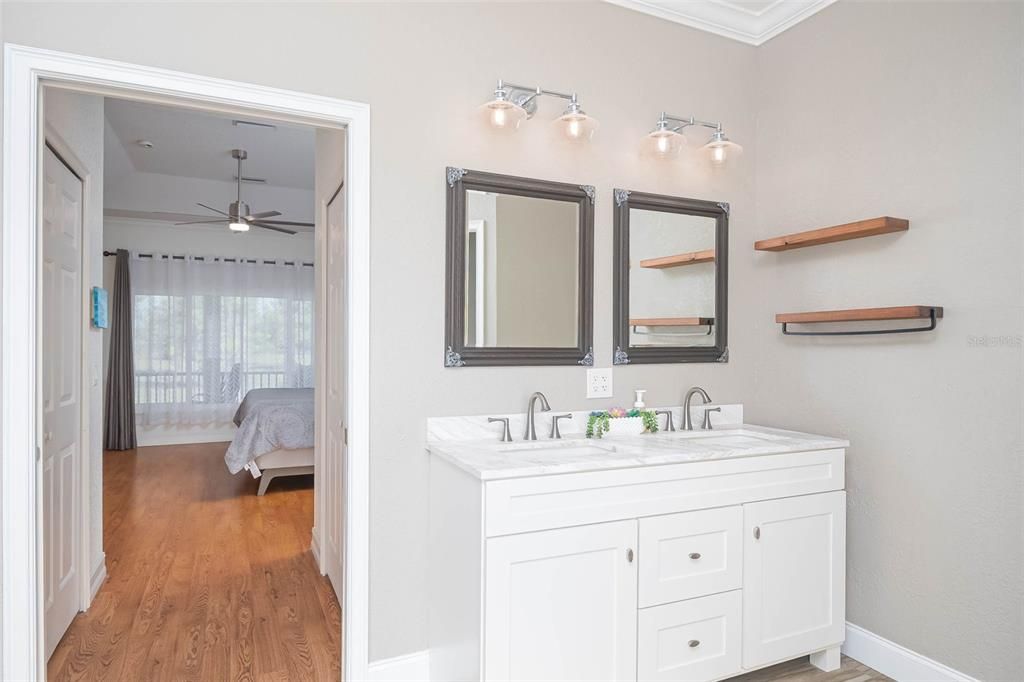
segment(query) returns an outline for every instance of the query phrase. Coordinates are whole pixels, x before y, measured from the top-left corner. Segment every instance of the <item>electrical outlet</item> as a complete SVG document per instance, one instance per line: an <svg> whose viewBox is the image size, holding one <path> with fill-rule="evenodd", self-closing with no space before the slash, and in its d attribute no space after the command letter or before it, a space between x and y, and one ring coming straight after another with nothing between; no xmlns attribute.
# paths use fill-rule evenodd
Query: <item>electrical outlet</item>
<svg viewBox="0 0 1024 682"><path fill-rule="evenodd" d="M587 370L587 399L604 398L609 398L613 396L613 383L612 368L592 368Z"/></svg>

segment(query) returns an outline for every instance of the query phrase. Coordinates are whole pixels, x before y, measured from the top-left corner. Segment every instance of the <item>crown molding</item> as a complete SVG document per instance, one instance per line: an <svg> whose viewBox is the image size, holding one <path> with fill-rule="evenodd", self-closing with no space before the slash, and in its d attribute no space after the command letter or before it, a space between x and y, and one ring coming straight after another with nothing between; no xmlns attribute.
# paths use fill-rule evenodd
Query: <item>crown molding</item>
<svg viewBox="0 0 1024 682"><path fill-rule="evenodd" d="M755 46L763 43L832 4L837 0L776 0L762 9L753 10L722 0L604 0L609 3L695 28Z"/></svg>

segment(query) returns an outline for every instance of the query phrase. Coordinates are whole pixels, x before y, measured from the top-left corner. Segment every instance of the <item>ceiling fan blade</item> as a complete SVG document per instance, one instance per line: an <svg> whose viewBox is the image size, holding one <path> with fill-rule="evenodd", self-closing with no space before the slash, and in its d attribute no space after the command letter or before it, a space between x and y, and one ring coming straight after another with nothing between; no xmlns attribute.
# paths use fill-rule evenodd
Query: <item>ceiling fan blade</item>
<svg viewBox="0 0 1024 682"><path fill-rule="evenodd" d="M265 218L269 218L282 215L279 211L263 211L265 212L256 213L245 216L244 217L247 221L260 220Z"/></svg>
<svg viewBox="0 0 1024 682"><path fill-rule="evenodd" d="M296 231L256 221L249 222L250 225L291 235L297 234Z"/></svg>
<svg viewBox="0 0 1024 682"><path fill-rule="evenodd" d="M225 216L230 217L230 214L227 213L220 210L199 202L197 202L197 205Z"/></svg>
<svg viewBox="0 0 1024 682"><path fill-rule="evenodd" d="M266 220L260 220L262 222L274 225L296 226L299 227L314 227L313 223L300 222L288 221Z"/></svg>
<svg viewBox="0 0 1024 682"><path fill-rule="evenodd" d="M224 223L228 222L227 220L222 218L207 220L202 220L183 222L173 223L176 225L184 225L205 224L220 223Z"/></svg>

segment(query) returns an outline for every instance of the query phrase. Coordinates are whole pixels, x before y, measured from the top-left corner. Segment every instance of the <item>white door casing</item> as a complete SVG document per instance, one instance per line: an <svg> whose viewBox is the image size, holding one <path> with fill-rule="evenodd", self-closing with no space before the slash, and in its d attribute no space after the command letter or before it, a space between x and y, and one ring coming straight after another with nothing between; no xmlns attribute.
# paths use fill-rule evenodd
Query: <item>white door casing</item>
<svg viewBox="0 0 1024 682"><path fill-rule="evenodd" d="M349 456L344 463L348 489L344 501L343 658L343 677L349 680L366 680L368 667L369 513L369 384L370 354L369 297L370 109L363 103L50 50L4 44L3 205L2 245L0 252L0 372L4 378L0 390L0 534L1 595L0 604L0 679L37 680L45 677L42 583L42 546L39 542L41 473L35 452L42 429L38 417L38 318L36 306L41 264L39 229L42 133L39 114L41 86L45 84L168 104L180 104L345 130L347 258L348 287L344 310L349 346L347 369Z"/></svg>
<svg viewBox="0 0 1024 682"><path fill-rule="evenodd" d="M78 611L81 603L81 530L79 502L82 452L81 431L82 288L83 182L47 147L43 154L42 203L42 293L40 303L42 353L40 358L42 435L41 444L41 483L43 566L44 645L48 659Z"/></svg>
<svg viewBox="0 0 1024 682"><path fill-rule="evenodd" d="M485 220L468 220L467 251L467 263L471 258L474 265L474 278L470 285L472 289L475 303L473 313L473 343L467 345L483 346L487 345L485 334L486 297L487 293L486 279L489 273L485 272L486 264L486 229Z"/></svg>
<svg viewBox="0 0 1024 682"><path fill-rule="evenodd" d="M342 595L343 577L343 532L342 519L345 490L344 463L347 456L346 387L347 346L344 333L330 333L325 339L327 351L324 361L326 365L325 406L325 452L322 460L324 468L316 474L322 476L321 489L325 491L325 508L323 538L324 568L337 594ZM323 264L326 294L325 309L325 328L339 331L344 329L344 306L346 287L346 247L344 213L344 184L341 184L327 203L326 209L325 260Z"/></svg>
<svg viewBox="0 0 1024 682"><path fill-rule="evenodd" d="M749 669L788 659L804 653L837 645L844 640L845 626L845 491L827 493L744 504L743 666Z"/></svg>
<svg viewBox="0 0 1024 682"><path fill-rule="evenodd" d="M521 680L632 680L636 678L637 601L636 520L630 520L487 539L484 668L484 679L490 682Z"/></svg>

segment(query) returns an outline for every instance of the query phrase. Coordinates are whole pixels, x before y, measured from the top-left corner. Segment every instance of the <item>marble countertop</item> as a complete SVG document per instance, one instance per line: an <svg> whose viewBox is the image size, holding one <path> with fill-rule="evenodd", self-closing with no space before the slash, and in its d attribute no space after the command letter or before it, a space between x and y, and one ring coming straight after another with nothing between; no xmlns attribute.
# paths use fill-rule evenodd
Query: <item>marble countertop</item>
<svg viewBox="0 0 1024 682"><path fill-rule="evenodd" d="M505 443L492 439L454 440L430 440L426 446L430 453L446 460L483 481L511 478L727 459L849 447L849 441L831 437L746 424L717 427L713 431L667 432L626 436L610 435L600 439L587 439L580 433L569 434L560 440L517 441Z"/></svg>

